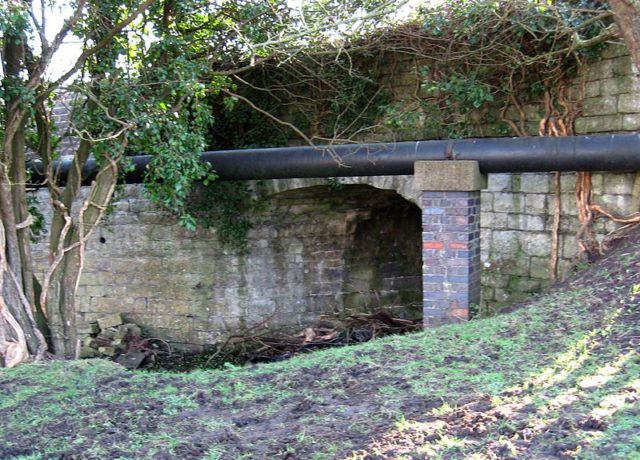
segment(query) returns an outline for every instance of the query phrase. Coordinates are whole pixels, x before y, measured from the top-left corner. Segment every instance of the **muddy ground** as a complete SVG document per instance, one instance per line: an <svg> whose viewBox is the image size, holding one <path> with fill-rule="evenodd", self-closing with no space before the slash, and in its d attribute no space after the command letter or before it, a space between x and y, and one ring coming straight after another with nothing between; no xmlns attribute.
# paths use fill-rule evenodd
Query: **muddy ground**
<svg viewBox="0 0 640 460"><path fill-rule="evenodd" d="M513 307L510 314L430 332L390 338L340 350L322 351L280 363L184 374L132 372L102 361L67 363L58 362L0 371L0 458L94 459L237 459L388 459L457 458L498 459L640 458L640 254L637 232L628 244L547 293Z"/></svg>

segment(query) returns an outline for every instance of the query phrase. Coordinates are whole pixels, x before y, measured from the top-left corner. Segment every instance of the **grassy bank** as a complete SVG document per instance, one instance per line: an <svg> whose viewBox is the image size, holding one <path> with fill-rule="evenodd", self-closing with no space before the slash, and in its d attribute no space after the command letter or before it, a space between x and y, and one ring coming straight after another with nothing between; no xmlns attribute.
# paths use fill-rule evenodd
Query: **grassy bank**
<svg viewBox="0 0 640 460"><path fill-rule="evenodd" d="M573 280L519 306L512 313L409 335L390 337L358 346L322 351L273 364L180 374L131 372L104 361L54 362L0 371L0 459L91 458L325 459L448 458L456 459L533 458L640 459L640 252L632 244L578 275Z"/></svg>

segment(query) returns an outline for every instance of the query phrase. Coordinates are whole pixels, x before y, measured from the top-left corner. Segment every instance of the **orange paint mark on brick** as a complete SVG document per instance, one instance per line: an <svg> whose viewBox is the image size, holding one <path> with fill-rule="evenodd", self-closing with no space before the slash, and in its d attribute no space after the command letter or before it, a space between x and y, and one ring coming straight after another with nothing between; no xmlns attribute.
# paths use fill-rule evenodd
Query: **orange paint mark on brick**
<svg viewBox="0 0 640 460"><path fill-rule="evenodd" d="M428 241L423 243L423 248L426 249L432 249L439 250L444 249L444 244L443 242L435 241Z"/></svg>
<svg viewBox="0 0 640 460"><path fill-rule="evenodd" d="M456 242L450 242L448 245L449 249L468 249L468 243Z"/></svg>
<svg viewBox="0 0 640 460"><path fill-rule="evenodd" d="M456 308L448 310L447 314L449 318L459 320L468 320L469 316L469 310L465 308Z"/></svg>

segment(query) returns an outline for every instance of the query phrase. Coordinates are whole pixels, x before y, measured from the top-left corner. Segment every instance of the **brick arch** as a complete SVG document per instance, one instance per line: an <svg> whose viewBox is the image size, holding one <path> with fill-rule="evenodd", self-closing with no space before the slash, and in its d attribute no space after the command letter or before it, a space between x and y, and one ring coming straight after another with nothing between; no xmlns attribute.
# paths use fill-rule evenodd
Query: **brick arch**
<svg viewBox="0 0 640 460"><path fill-rule="evenodd" d="M419 206L420 191L413 188L413 176L407 175L403 176L375 176L328 178L277 179L273 180L257 181L251 181L252 187L258 196L264 197L292 190L331 184L356 185L368 185L376 189L394 191L406 200Z"/></svg>

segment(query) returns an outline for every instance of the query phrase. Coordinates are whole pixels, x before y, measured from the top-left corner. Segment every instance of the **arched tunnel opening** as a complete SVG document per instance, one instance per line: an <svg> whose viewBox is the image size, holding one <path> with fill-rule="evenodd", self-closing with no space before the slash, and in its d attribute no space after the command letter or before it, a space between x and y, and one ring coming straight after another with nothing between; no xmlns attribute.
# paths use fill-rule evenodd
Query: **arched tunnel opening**
<svg viewBox="0 0 640 460"><path fill-rule="evenodd" d="M270 196L270 216L264 223L277 232L272 253L262 255L272 258L273 269L265 272L274 274L274 281L285 292L277 294L277 299L287 300L280 308L297 316L300 325L319 315L330 314L345 317L355 313L369 313L384 310L396 317L415 320L422 318L422 290L421 209L393 190L385 190L366 185L331 184L292 189Z"/></svg>
<svg viewBox="0 0 640 460"><path fill-rule="evenodd" d="M386 310L394 316L409 319L418 319L422 317L422 291L421 212L420 208L396 193L383 190L372 189L368 202L370 206L370 214L360 218L356 223L351 247L345 252L345 272L343 282L345 312Z"/></svg>

